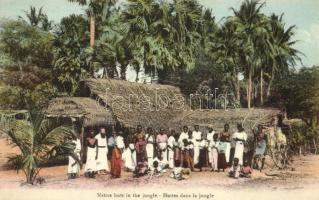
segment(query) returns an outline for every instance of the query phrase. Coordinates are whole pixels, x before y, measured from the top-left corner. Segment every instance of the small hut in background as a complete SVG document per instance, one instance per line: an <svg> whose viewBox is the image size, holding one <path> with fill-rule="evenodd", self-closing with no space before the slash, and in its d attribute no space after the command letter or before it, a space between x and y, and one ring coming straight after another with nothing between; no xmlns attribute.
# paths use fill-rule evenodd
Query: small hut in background
<svg viewBox="0 0 319 200"><path fill-rule="evenodd" d="M94 100L94 99L82 97L61 97L59 98L55 98L49 102L47 109L45 111L46 116L54 120L58 120L65 123L72 123L77 122L77 124L81 126L81 128L113 125L115 123L113 118L112 113L109 109L104 107Z"/></svg>

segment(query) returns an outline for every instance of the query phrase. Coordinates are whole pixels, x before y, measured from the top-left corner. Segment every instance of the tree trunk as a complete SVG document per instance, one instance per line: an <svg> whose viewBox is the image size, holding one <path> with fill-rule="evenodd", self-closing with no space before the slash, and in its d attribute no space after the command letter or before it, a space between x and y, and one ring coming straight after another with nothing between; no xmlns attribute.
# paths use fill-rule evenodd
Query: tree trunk
<svg viewBox="0 0 319 200"><path fill-rule="evenodd" d="M260 76L261 74L260 79L260 105L263 105L263 69L261 69L261 73Z"/></svg>
<svg viewBox="0 0 319 200"><path fill-rule="evenodd" d="M270 95L270 93L272 85L274 78L274 66L271 73L271 77L267 88L267 95L266 93L267 99Z"/></svg>
<svg viewBox="0 0 319 200"><path fill-rule="evenodd" d="M239 103L240 101L240 83L238 75L239 77L238 73L237 75L236 78L237 76L236 82L237 80L236 89L236 98Z"/></svg>
<svg viewBox="0 0 319 200"><path fill-rule="evenodd" d="M90 18L90 47L93 48L94 48L95 38L95 17L93 13L91 13ZM94 71L95 71L93 63L91 61L90 66L90 73L93 78L94 76Z"/></svg>
<svg viewBox="0 0 319 200"><path fill-rule="evenodd" d="M248 106L249 110L251 108L251 104L252 90L252 71L250 67L249 66L249 71L248 86L248 92L247 96Z"/></svg>

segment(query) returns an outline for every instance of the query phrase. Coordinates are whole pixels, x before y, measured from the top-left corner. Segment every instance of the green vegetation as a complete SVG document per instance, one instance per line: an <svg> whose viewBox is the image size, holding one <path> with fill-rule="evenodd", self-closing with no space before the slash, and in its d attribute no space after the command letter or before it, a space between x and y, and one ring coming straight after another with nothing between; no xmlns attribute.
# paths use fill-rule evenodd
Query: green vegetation
<svg viewBox="0 0 319 200"><path fill-rule="evenodd" d="M25 174L27 183L33 184L42 166L49 161L64 155L73 155L73 145L70 141L70 138L72 138L73 134L70 128L63 126L57 126L40 115L30 117L30 120L21 120L9 119L9 126L6 127L6 131L8 136L11 140L20 150L20 154L15 155L8 157L8 162L16 171L22 170ZM7 118L1 117L1 124ZM4 122L8 124L8 121Z"/></svg>

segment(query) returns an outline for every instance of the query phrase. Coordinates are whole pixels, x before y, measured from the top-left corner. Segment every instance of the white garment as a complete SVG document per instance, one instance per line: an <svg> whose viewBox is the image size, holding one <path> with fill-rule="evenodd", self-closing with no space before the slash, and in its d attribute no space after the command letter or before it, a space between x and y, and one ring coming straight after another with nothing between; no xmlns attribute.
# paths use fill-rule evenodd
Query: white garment
<svg viewBox="0 0 319 200"><path fill-rule="evenodd" d="M115 140L115 143L119 149L124 149L125 145L124 142L124 138L121 136L117 136Z"/></svg>
<svg viewBox="0 0 319 200"><path fill-rule="evenodd" d="M227 164L230 160L230 155L231 147L231 143L229 142L225 142L226 147L225 152L226 160Z"/></svg>
<svg viewBox="0 0 319 200"><path fill-rule="evenodd" d="M99 170L103 170L110 171L109 168L107 157L108 150L107 145L107 139L106 135L105 138L102 138L101 134L99 134L94 137L97 139L98 143L98 156L96 164L96 168L99 172Z"/></svg>
<svg viewBox="0 0 319 200"><path fill-rule="evenodd" d="M210 142L209 147L210 150L209 155L209 161L211 164L212 169L214 170L218 170L218 151L219 141L214 141L214 140Z"/></svg>
<svg viewBox="0 0 319 200"><path fill-rule="evenodd" d="M187 132L185 133L186 132L181 132L181 133L179 137L178 142L181 148L184 144L183 145L183 140L186 139L188 140L189 136L188 138L188 133Z"/></svg>
<svg viewBox="0 0 319 200"><path fill-rule="evenodd" d="M200 148L200 142L202 135L203 134L199 131L193 131L194 145L194 156L193 161L194 159L194 165L198 164L199 160Z"/></svg>
<svg viewBox="0 0 319 200"><path fill-rule="evenodd" d="M200 143L200 149L203 149L208 147L208 141L204 139L205 140L201 140Z"/></svg>
<svg viewBox="0 0 319 200"><path fill-rule="evenodd" d="M87 158L85 168L85 172L92 172L97 171L97 160L95 159L96 155L96 147L91 148L91 147L88 146L87 151Z"/></svg>
<svg viewBox="0 0 319 200"><path fill-rule="evenodd" d="M171 135L168 139L168 158L169 168L173 168L174 166L174 148L176 144L176 141L174 137L172 136Z"/></svg>
<svg viewBox="0 0 319 200"><path fill-rule="evenodd" d="M243 141L236 141L237 138L238 139L246 141L247 139L247 134L244 132L235 132L233 135L233 140L235 140L236 142L234 157L234 158L238 158L239 160L239 165L243 165L243 159L244 147L244 143Z"/></svg>
<svg viewBox="0 0 319 200"><path fill-rule="evenodd" d="M68 167L68 172L69 174L73 173L78 174L80 171L80 166L79 162L78 162L71 156L67 157L69 158ZM76 144L75 145L74 154L78 157L79 161L80 159L81 143L79 139L75 139L77 140L72 140L72 143Z"/></svg>
<svg viewBox="0 0 319 200"><path fill-rule="evenodd" d="M135 170L136 164L136 152L135 147L133 143L131 143L127 149L126 147L125 162L125 167L126 167L131 170Z"/></svg>
<svg viewBox="0 0 319 200"><path fill-rule="evenodd" d="M155 141L153 136L151 134L150 137L147 133L146 135L146 139L147 143L146 145L146 149L148 160L148 166L151 167L153 162L154 154L154 143Z"/></svg>
<svg viewBox="0 0 319 200"><path fill-rule="evenodd" d="M161 156L166 163L168 161L167 150L167 143L159 143L158 146L161 151Z"/></svg>
<svg viewBox="0 0 319 200"><path fill-rule="evenodd" d="M211 141L213 141L213 137L215 133L215 131L211 131L213 132L208 132L207 135L207 140L210 144Z"/></svg>
<svg viewBox="0 0 319 200"><path fill-rule="evenodd" d="M156 160L158 163L158 169L161 169L158 171L161 171L166 172L164 171L163 171L167 166L168 162L162 159L161 161L158 157L155 157L153 160L152 167L153 165L153 164Z"/></svg>

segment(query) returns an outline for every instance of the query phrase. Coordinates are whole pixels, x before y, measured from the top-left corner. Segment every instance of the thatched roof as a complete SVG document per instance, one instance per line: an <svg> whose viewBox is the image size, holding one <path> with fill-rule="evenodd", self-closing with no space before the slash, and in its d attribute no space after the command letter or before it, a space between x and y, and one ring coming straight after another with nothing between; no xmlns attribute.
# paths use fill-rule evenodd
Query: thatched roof
<svg viewBox="0 0 319 200"><path fill-rule="evenodd" d="M155 127L153 128L165 127L175 118L182 113L182 109L180 109L183 98L184 98L179 88L167 85L134 83L125 81L110 79L88 79L85 83L89 89L91 96L98 99L100 103L109 106L117 120L124 125L128 127L135 127L139 124L145 127L150 126Z"/></svg>
<svg viewBox="0 0 319 200"><path fill-rule="evenodd" d="M265 109L257 109L259 108L251 109L247 109L243 108L241 109L219 110L206 110L186 111L182 113L179 117L175 119L172 123L174 126L181 127L184 125L189 125L191 126L197 124L203 128L208 126L212 126L216 131L222 131L225 123L229 124L232 131L236 131L236 124L239 123L243 124L243 125L246 130L246 132L250 132L252 128L256 128L257 124L262 124L269 123L273 117L279 114L279 110L271 108Z"/></svg>
<svg viewBox="0 0 319 200"><path fill-rule="evenodd" d="M57 118L60 117L68 117L83 120L83 127L90 126L96 126L110 124L114 124L114 119L111 112L106 108L102 106L96 101L90 98L82 97L63 97L59 98L55 98L50 101L45 113L47 117Z"/></svg>

